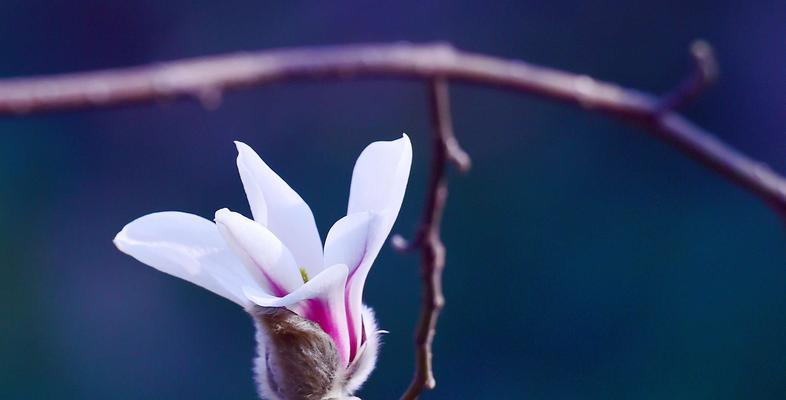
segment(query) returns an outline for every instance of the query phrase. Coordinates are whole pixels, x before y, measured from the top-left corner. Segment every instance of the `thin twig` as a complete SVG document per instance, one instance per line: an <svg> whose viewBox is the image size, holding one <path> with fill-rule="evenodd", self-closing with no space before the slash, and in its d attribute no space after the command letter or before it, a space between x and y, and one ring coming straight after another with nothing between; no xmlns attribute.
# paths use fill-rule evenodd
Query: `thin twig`
<svg viewBox="0 0 786 400"><path fill-rule="evenodd" d="M663 97L660 105L661 111L671 111L681 109L696 98L709 86L717 79L718 73L718 65L712 48L706 41L698 40L691 45L690 51L694 66L692 73L688 75L682 83L671 93Z"/></svg>
<svg viewBox="0 0 786 400"><path fill-rule="evenodd" d="M429 96L433 128L432 141L432 155L427 195L420 227L415 240L411 243L402 245L402 239L399 235L397 248L411 250L416 247L421 249L421 275L423 291L421 311L415 334L415 372L410 386L400 399L407 400L417 399L425 389L432 389L436 386L432 365L432 345L436 329L437 320L445 301L442 289L442 274L445 263L445 247L440 238L440 226L448 191L446 168L447 162L451 162L464 172L470 168L470 158L461 148L453 133L447 82L441 78L436 78L429 84Z"/></svg>
<svg viewBox="0 0 786 400"><path fill-rule="evenodd" d="M265 51L215 56L139 67L44 77L0 80L0 115L15 115L114 106L157 101L183 97L196 98L209 106L214 106L223 92L238 88L302 79L346 79L366 77L390 77L424 79L439 77L455 81L498 87L572 104L622 120L636 122L646 129L737 184L762 198L782 215L786 215L786 181L768 168L722 143L710 133L692 124L673 112L675 108L683 105L701 90L675 91L686 95L659 97L578 75L521 62L459 51L446 44L418 45L402 43L382 45L358 45ZM715 65L712 52L694 52L694 58L702 59L699 65ZM701 89L703 85L686 86Z"/></svg>

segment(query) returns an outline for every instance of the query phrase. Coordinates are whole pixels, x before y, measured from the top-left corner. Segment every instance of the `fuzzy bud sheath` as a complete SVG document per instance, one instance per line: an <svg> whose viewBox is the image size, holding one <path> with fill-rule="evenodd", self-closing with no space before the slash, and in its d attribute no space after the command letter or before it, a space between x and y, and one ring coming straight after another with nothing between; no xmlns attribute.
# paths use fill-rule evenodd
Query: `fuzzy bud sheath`
<svg viewBox="0 0 786 400"><path fill-rule="evenodd" d="M365 320L369 322L366 341L355 359L349 366L344 366L333 340L316 324L285 308L255 306L249 310L257 329L256 337L258 354L255 363L255 374L260 396L264 399L273 400L360 400L351 395L366 379L373 369L376 359L379 341L373 314L370 309L365 308L364 313Z"/></svg>

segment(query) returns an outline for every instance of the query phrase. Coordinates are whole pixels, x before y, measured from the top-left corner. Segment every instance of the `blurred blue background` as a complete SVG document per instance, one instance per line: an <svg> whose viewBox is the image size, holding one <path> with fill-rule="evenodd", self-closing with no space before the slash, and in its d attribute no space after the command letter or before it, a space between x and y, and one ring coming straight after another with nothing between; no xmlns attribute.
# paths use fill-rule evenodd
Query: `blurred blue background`
<svg viewBox="0 0 786 400"><path fill-rule="evenodd" d="M563 105L491 89L453 85L455 129L476 163L469 175L454 177L443 230L448 249L445 289L448 300L435 345L438 386L427 399L784 399L786 392L786 234L780 221L758 200L637 129ZM152 211L181 210L209 217L225 206L249 214L234 162L233 139L249 142L311 205L323 235L344 210L353 162L366 143L410 133L416 150L411 185L395 231L408 235L416 228L426 179L429 128L424 86L419 82L375 81L279 84L229 94L213 112L191 101L0 120L0 399L255 399L251 368L254 334L248 317L232 303L139 263L115 250L110 240L125 223ZM687 49L692 39L705 38L715 46L723 70L719 81L686 114L743 151L786 173L786 4L782 1L596 2L572 1L363 3L359 2L151 1L50 1L4 0L0 5L0 77L10 77L125 66L195 56L274 47L368 42L448 40L460 48L548 65L659 93L670 89L690 67ZM410 381L412 332L419 303L417 256L399 256L386 247L369 277L365 298L376 309L383 328L389 330L376 372L360 394L365 399L396 399Z"/></svg>

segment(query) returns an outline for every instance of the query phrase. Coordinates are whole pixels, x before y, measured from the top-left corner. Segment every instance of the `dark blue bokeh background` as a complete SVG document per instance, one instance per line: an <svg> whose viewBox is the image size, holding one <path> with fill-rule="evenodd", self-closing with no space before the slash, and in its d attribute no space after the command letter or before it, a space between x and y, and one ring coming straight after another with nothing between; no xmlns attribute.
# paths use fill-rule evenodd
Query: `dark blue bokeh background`
<svg viewBox="0 0 786 400"><path fill-rule="evenodd" d="M453 86L455 129L476 163L470 174L454 179L443 232L449 254L444 286L448 300L436 343L437 388L428 399L782 399L786 393L786 237L782 223L758 200L635 128L562 105L485 88ZM0 399L255 399L250 370L254 336L249 318L232 303L151 269L116 251L110 240L125 223L152 211L182 210L210 217L220 207L249 213L234 163L234 138L248 142L311 204L323 235L344 210L352 164L366 143L410 133L416 150L411 184L396 230L409 235L415 228L424 193L429 129L424 87L417 82L365 81L280 84L228 94L215 112L190 101L0 121ZM722 69L721 80L686 113L724 140L780 170L786 171L786 14L784 1L595 2L573 1L364 3L360 2L59 1L3 0L0 5L0 77L10 77L115 67L242 50L337 43L447 40L462 48L562 68L654 92L668 91L690 66L686 50L693 39L703 37L715 45ZM383 328L390 331L377 370L360 395L366 399L395 399L409 381L412 366L411 337L419 302L417 258L384 250L370 276L365 300L376 309Z"/></svg>

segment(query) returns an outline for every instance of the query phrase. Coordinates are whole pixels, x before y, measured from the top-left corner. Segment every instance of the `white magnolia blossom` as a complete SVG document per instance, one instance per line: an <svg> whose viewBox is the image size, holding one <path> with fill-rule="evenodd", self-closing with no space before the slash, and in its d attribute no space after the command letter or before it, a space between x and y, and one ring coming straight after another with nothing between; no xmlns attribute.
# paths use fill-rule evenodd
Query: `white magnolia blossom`
<svg viewBox="0 0 786 400"><path fill-rule="evenodd" d="M380 333L371 310L362 303L363 287L370 268L390 232L401 206L409 176L412 154L409 138L405 134L400 140L373 142L359 156L352 175L347 214L332 226L323 245L309 205L246 144L236 142L238 153L237 164L254 220L224 208L215 213L215 223L195 215L179 212L162 212L146 215L127 224L113 241L119 249L146 264L209 290L238 304L254 317L258 330L259 354L255 365L261 396L274 400L347 398L365 381L375 364Z"/></svg>

